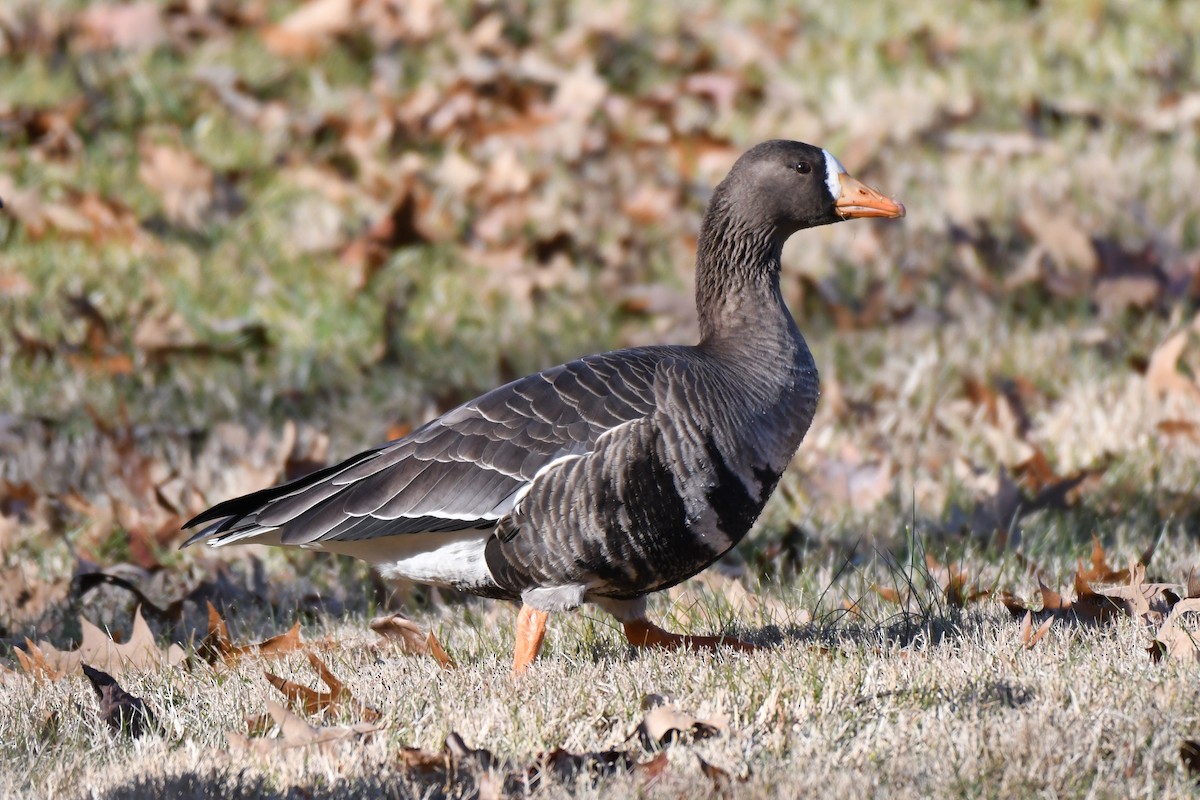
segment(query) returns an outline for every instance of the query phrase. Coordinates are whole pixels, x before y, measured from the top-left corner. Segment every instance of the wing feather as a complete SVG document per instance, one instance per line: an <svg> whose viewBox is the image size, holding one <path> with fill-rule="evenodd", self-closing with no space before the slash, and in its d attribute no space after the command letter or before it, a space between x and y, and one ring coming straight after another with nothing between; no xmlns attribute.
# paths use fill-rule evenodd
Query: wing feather
<svg viewBox="0 0 1200 800"><path fill-rule="evenodd" d="M675 348L655 347L621 351L586 358L510 383L450 411L404 437L297 481L219 504L187 524L217 521L187 541L249 539L259 534L277 536L283 544L318 544L323 541L355 540L407 533L449 531L489 526L509 511L537 474L559 459L591 452L598 438L621 424L650 415L655 410L655 372L664 360L673 360Z"/></svg>

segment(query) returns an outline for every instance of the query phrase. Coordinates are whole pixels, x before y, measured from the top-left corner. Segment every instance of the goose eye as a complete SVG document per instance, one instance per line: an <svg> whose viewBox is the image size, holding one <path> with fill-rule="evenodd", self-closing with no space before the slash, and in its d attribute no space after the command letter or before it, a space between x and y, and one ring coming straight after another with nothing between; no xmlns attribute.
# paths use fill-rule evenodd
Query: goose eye
<svg viewBox="0 0 1200 800"><path fill-rule="evenodd" d="M810 163L805 161L801 161L793 165L793 169L800 174L809 174L812 170Z"/></svg>

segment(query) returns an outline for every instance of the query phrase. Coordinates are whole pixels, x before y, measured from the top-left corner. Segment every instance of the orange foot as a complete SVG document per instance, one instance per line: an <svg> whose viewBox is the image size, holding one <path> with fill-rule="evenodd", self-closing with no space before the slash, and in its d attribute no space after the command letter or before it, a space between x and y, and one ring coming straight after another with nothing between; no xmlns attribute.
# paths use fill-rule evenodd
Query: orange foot
<svg viewBox="0 0 1200 800"><path fill-rule="evenodd" d="M541 649L545 634L548 616L547 612L538 610L523 604L518 617L516 631L516 639L512 675L522 675L536 658Z"/></svg>
<svg viewBox="0 0 1200 800"><path fill-rule="evenodd" d="M688 636L671 633L658 627L644 619L624 620L624 630L629 643L635 647L656 647L668 649L688 648L697 649L714 649L725 646L744 652L749 652L759 649L757 646L729 636Z"/></svg>

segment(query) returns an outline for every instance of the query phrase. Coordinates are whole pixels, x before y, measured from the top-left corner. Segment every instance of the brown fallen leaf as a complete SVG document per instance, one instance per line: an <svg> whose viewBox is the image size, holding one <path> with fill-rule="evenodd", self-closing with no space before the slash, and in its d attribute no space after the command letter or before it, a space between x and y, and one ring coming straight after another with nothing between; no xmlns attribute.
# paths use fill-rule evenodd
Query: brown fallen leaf
<svg viewBox="0 0 1200 800"><path fill-rule="evenodd" d="M427 644L428 652L443 669L455 669L457 665L444 649L432 631L430 631L427 638Z"/></svg>
<svg viewBox="0 0 1200 800"><path fill-rule="evenodd" d="M19 683L22 679L21 673L0 664L0 686L14 686ZM14 652L20 653L21 651L18 650Z"/></svg>
<svg viewBox="0 0 1200 800"><path fill-rule="evenodd" d="M727 792L731 789L734 779L729 772L708 762L697 753L700 771L704 775L711 781L714 791L720 794ZM744 782L743 778L740 782Z"/></svg>
<svg viewBox="0 0 1200 800"><path fill-rule="evenodd" d="M227 624L213 605L208 601L208 627L207 634L196 650L208 663L213 664L218 662L231 663L241 657L248 656L274 657L301 649L304 643L301 638L299 620L287 631L256 644L242 645L234 645L231 640Z"/></svg>
<svg viewBox="0 0 1200 800"><path fill-rule="evenodd" d="M1042 596L1044 610L1063 616L1070 614L1073 618L1082 623L1097 624L1116 617L1122 610L1122 606L1109 597L1100 594L1093 590L1089 582L1077 574L1074 580L1075 600L1069 601L1039 581L1039 590Z"/></svg>
<svg viewBox="0 0 1200 800"><path fill-rule="evenodd" d="M204 225L206 215L214 201L214 178L212 170L190 151L180 147L143 141L139 146L138 179L159 197L165 216L170 223L191 229L198 229Z"/></svg>
<svg viewBox="0 0 1200 800"><path fill-rule="evenodd" d="M1020 225L1044 250L1057 270L1057 274L1047 275L1048 279L1067 280L1090 276L1096 272L1099 265L1098 254L1090 236L1076 221L1064 214L1059 214L1043 207L1038 208L1030 207L1023 212L1019 219Z"/></svg>
<svg viewBox="0 0 1200 800"><path fill-rule="evenodd" d="M406 655L424 655L428 654L427 636L416 623L398 613L376 617L369 621L369 627L378 634L388 640L397 643Z"/></svg>
<svg viewBox="0 0 1200 800"><path fill-rule="evenodd" d="M10 630L24 630L44 634L53 623L54 611L67 601L71 588L71 582L64 577L47 580L42 579L31 565L17 563L14 567L0 568L0 624L8 626ZM9 516L4 513L0 504L0 532L4 531L8 522L18 520L19 516ZM3 550L3 536L0 536L0 551ZM0 494L4 490L0 483Z"/></svg>
<svg viewBox="0 0 1200 800"><path fill-rule="evenodd" d="M899 590L894 587L885 587L873 583L869 586L882 599L889 602L903 605L901 596Z"/></svg>
<svg viewBox="0 0 1200 800"><path fill-rule="evenodd" d="M1189 331L1185 329L1173 333L1161 342L1151 354L1145 375L1147 389L1156 396L1160 397L1176 395L1185 396L1200 396L1200 388L1188 377L1179 372L1178 363L1189 337Z"/></svg>
<svg viewBox="0 0 1200 800"><path fill-rule="evenodd" d="M313 746L323 749L331 749L347 741L367 741L383 727L379 725L360 723L350 726L314 726L278 703L267 701L268 714L277 730L277 736L258 737L231 731L226 733L229 749L234 752L245 752L261 756L268 756L286 749Z"/></svg>
<svg viewBox="0 0 1200 800"><path fill-rule="evenodd" d="M1155 426L1157 431L1167 437L1173 437L1180 436L1189 439L1194 442L1200 442L1200 426L1190 420L1180 419L1165 419L1159 421Z"/></svg>
<svg viewBox="0 0 1200 800"><path fill-rule="evenodd" d="M884 501L893 491L893 468L889 459L873 460L864 460L849 452L844 458L829 458L809 477L819 492L829 497L832 502L846 505L858 511L869 511Z"/></svg>
<svg viewBox="0 0 1200 800"><path fill-rule="evenodd" d="M58 658L54 657L49 659L37 644L26 637L24 650L17 648L14 652L19 665L26 674L36 679L58 680L65 676L69 670L65 669Z"/></svg>
<svg viewBox="0 0 1200 800"><path fill-rule="evenodd" d="M1035 631L1032 626L1032 612L1027 611L1022 623L1020 638L1024 649L1031 650L1040 641L1046 636L1056 619L1056 617L1052 616L1047 617Z"/></svg>
<svg viewBox="0 0 1200 800"><path fill-rule="evenodd" d="M432 194L414 177L409 177L388 209L363 233L348 244L339 256L341 262L353 271L352 285L357 292L363 290L393 251L434 241L439 237L439 224L435 218Z"/></svg>
<svg viewBox="0 0 1200 800"><path fill-rule="evenodd" d="M659 753L648 761L638 763L635 767L635 772L642 780L643 787L648 786L658 779L666 770L669 765L669 759L668 755L665 751Z"/></svg>
<svg viewBox="0 0 1200 800"><path fill-rule="evenodd" d="M1186 771L1198 782L1200 782L1200 741L1192 740L1184 740L1180 746L1180 757Z"/></svg>
<svg viewBox="0 0 1200 800"><path fill-rule="evenodd" d="M79 31L71 42L78 48L86 51L118 49L134 51L149 50L168 42L168 35L161 4L152 0L144 0L132 4L116 3L100 3L86 7L77 20Z"/></svg>
<svg viewBox="0 0 1200 800"><path fill-rule="evenodd" d="M718 735L726 729L728 723L722 718L713 718L702 720L680 710L672 704L663 702L655 696L649 696L643 704L660 703L649 710L630 737L636 735L647 749L659 749L667 746L687 734L698 740Z"/></svg>
<svg viewBox="0 0 1200 800"><path fill-rule="evenodd" d="M285 679L268 672L264 673L268 681L286 696L294 707L299 702L306 714L327 716L343 709L347 710L365 722L377 722L381 717L380 712L356 700L350 691L328 668L314 653L307 653L308 660L329 688L329 692L321 692Z"/></svg>
<svg viewBox="0 0 1200 800"><path fill-rule="evenodd" d="M1122 605L1126 613L1155 629L1160 627L1171 610L1178 603L1181 594L1186 592L1184 585L1167 583L1145 583L1146 569L1145 565L1137 561L1132 561L1126 573L1128 580L1126 585L1098 590L1098 593L1113 599Z"/></svg>
<svg viewBox="0 0 1200 800"><path fill-rule="evenodd" d="M992 596L994 589L983 589L976 585L969 585L969 574L956 564L943 565L934 556L926 554L926 565L930 574L937 582L948 604L956 608L965 608L968 604L980 601Z"/></svg>
<svg viewBox="0 0 1200 800"><path fill-rule="evenodd" d="M355 3L351 0L311 0L280 20L278 25L268 26L261 31L263 41L269 50L280 56L310 58L319 55L329 44L332 37L348 32L353 21Z"/></svg>
<svg viewBox="0 0 1200 800"><path fill-rule="evenodd" d="M1200 616L1200 598L1187 598L1176 603L1163 623L1156 636L1155 645L1150 651L1153 660L1158 661L1165 657L1175 660L1194 662L1200 661L1200 622L1194 617L1190 625L1185 622L1184 615L1191 614Z"/></svg>
<svg viewBox="0 0 1200 800"><path fill-rule="evenodd" d="M454 669L457 665L444 649L432 631L427 634L422 632L418 625L399 613L373 618L369 623L370 628L384 638L397 643L405 654L417 656L429 655L444 669Z"/></svg>
<svg viewBox="0 0 1200 800"><path fill-rule="evenodd" d="M81 616L82 641L76 650L61 652L45 641L35 644L27 641L27 651L24 657L18 654L18 659L27 673L53 680L75 671L84 662L113 675L120 675L127 671L146 671L160 669L165 666L178 666L186 661L186 654L178 644L171 644L165 652L159 648L152 632L143 618L140 607L135 612L132 631L127 641L119 644L97 627Z"/></svg>
<svg viewBox="0 0 1200 800"><path fill-rule="evenodd" d="M100 706L101 718L115 733L128 735L135 738L149 732L158 726L153 714L141 698L133 696L123 689L113 677L102 671L91 667L85 663L81 665L84 673L96 692Z"/></svg>
<svg viewBox="0 0 1200 800"><path fill-rule="evenodd" d="M1098 537L1093 534L1093 542L1090 560L1091 566L1085 569L1080 561L1076 572L1089 581L1102 583L1125 579L1129 574L1127 569L1115 569L1108 564L1105 551Z"/></svg>

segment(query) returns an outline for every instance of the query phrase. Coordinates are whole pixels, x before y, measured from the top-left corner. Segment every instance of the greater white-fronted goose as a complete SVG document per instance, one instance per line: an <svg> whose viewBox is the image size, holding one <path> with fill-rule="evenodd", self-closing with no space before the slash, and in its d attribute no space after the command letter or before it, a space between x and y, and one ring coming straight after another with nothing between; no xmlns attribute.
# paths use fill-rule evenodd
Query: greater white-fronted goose
<svg viewBox="0 0 1200 800"><path fill-rule="evenodd" d="M594 603L620 619L633 646L750 647L732 638L672 635L646 620L646 595L672 586L703 570L740 541L754 523L808 429L818 402L818 372L808 348L780 294L780 254L785 241L798 230L858 217L902 217L904 207L849 176L832 154L809 144L777 140L758 145L743 155L714 192L699 234L695 292L702 340L695 346L651 346L588 356L504 385L437 418L406 436L291 482L221 503L191 520L186 527L213 522L184 544L205 540L214 546L242 542L305 547L365 558L385 574L523 603L517 622L514 672L523 672L540 652L548 613Z"/></svg>

